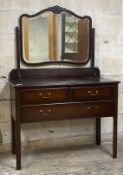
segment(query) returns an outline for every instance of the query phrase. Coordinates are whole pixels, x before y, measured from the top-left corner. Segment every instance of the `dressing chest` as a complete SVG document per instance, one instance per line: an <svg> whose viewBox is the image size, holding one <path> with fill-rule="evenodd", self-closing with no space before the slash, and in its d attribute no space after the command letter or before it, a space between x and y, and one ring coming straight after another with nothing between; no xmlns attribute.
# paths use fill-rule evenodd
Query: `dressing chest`
<svg viewBox="0 0 123 175"><path fill-rule="evenodd" d="M12 150L13 154L16 154L16 168L21 170L21 124L24 123L41 122L46 121L85 118L95 118L96 134L95 139L96 144L101 145L101 117L112 117L113 121L113 158L117 158L117 122L118 90L118 81L114 81L106 79L100 76L100 72L99 68L96 68L94 64L94 28L92 28L92 20L89 16L81 17L71 11L58 6L56 6L41 11L33 15L22 14L20 18L20 26L16 28L16 40L17 62L17 69L13 69L10 73L11 110L12 128ZM37 30L32 27L42 20L37 19L40 16L46 17L48 21L47 25L51 27L56 32L56 16L62 14L60 18L60 24L62 24L61 31L62 36L61 39L61 60L57 60L57 51L56 47L58 43L56 33L48 30L48 35L49 39L48 42L49 50L48 48L49 61L37 61L37 55L41 59L43 56L33 53L33 49L38 46L33 39L33 34L36 35L30 30ZM74 35L77 33L76 41L75 39L72 44L68 38L71 33L65 26L70 24L77 25L77 29L73 31ZM29 67L27 68L20 68L21 62ZM90 63L89 67L84 67L89 61ZM33 19L37 20L32 26ZM60 68L52 67L57 64ZM49 68L44 66L46 65L53 66ZM48 12L52 13L47 17L47 15ZM62 65L67 65L64 67L60 67ZM36 66L32 68L28 66ZM41 67L35 68L40 65ZM72 48L74 44L74 49Z"/></svg>

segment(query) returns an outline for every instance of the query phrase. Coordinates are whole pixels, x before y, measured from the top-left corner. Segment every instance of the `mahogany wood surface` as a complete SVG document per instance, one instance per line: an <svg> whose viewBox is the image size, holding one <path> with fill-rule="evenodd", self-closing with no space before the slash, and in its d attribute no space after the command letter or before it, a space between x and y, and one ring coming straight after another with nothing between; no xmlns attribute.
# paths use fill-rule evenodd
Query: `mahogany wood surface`
<svg viewBox="0 0 123 175"><path fill-rule="evenodd" d="M101 114L102 118L104 116L106 117L113 116L113 102L111 101L102 101L98 102L87 102L79 103L81 102L76 103L72 103L54 104L37 105L35 106L33 105L23 106L20 108L21 122L25 123L30 122L34 122L52 120L71 119L84 118L89 117L91 118L96 117L100 117Z"/></svg>
<svg viewBox="0 0 123 175"><path fill-rule="evenodd" d="M83 70L74 68L70 69L55 69L44 69L44 71L41 69L38 70L34 69L21 69L22 74L21 79L17 78L18 73L16 69L11 71L10 75L11 97L12 101L11 105L12 113L12 151L14 155L16 152L16 168L21 170L21 123L41 122L46 121L60 120L73 119L92 118L96 118L96 134L95 141L96 139L96 144L101 145L101 117L113 117L113 158L117 158L117 116L118 94L118 81L114 81L99 77L99 72L97 68L95 70L98 76L96 78L92 77L92 69L87 69Z"/></svg>

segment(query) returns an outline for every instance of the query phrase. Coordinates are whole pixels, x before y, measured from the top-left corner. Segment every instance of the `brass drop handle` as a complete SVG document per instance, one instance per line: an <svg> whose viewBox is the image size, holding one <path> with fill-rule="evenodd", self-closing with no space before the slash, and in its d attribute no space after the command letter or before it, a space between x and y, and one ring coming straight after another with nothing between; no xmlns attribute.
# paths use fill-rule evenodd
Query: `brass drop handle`
<svg viewBox="0 0 123 175"><path fill-rule="evenodd" d="M53 111L50 109L48 109L48 112L51 113Z"/></svg>
<svg viewBox="0 0 123 175"><path fill-rule="evenodd" d="M47 112L46 112L42 110L39 110L40 113L44 115L47 115L53 111L50 109L49 108Z"/></svg>
<svg viewBox="0 0 123 175"><path fill-rule="evenodd" d="M88 94L91 96L96 96L100 93L99 92L97 89L94 94L92 91L88 91Z"/></svg>
<svg viewBox="0 0 123 175"><path fill-rule="evenodd" d="M40 113L43 113L43 110L40 110Z"/></svg>
<svg viewBox="0 0 123 175"><path fill-rule="evenodd" d="M48 92L47 96L43 96L42 92L41 94L40 92L39 95L42 99L46 99L50 98L51 94L51 92Z"/></svg>
<svg viewBox="0 0 123 175"><path fill-rule="evenodd" d="M97 109L100 108L96 105L91 105L86 108L89 110L93 109Z"/></svg>

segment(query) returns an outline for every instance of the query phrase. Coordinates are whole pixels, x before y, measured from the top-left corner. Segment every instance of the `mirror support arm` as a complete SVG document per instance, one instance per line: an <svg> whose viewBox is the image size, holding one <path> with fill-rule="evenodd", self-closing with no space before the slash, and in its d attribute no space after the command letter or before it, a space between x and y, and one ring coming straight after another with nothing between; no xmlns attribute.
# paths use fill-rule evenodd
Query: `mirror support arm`
<svg viewBox="0 0 123 175"><path fill-rule="evenodd" d="M93 78L97 77L94 67L95 67L95 28L92 28L91 33L91 63L92 73L92 77L95 77Z"/></svg>
<svg viewBox="0 0 123 175"><path fill-rule="evenodd" d="M17 65L18 75L18 79L21 80L21 76L20 63L20 39L19 39L20 37L19 32L19 28L17 27L15 28L16 36L16 51Z"/></svg>
<svg viewBox="0 0 123 175"><path fill-rule="evenodd" d="M91 31L91 42L92 40L91 45L91 50L92 48L91 55L91 67L94 67L95 61L94 63L95 55L95 31L94 27Z"/></svg>

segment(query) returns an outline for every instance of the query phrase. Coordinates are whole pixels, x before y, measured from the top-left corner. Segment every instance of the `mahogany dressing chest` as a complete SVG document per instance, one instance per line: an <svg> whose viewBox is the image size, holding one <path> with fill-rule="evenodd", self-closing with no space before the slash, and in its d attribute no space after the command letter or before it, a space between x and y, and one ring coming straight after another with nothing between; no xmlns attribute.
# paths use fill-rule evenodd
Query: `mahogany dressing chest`
<svg viewBox="0 0 123 175"><path fill-rule="evenodd" d="M118 81L113 81L100 77L100 72L99 68L96 68L94 62L94 37L95 31L92 27L92 19L88 16L81 17L71 11L58 6L54 6L43 10L33 15L24 14L20 16L19 22L19 27L16 27L16 40L17 62L17 69L13 69L10 73L11 110L12 132L12 153L16 155L16 168L21 170L21 124L24 123L41 122L46 121L85 118L95 118L96 134L95 139L96 144L101 145L101 117L112 117L113 121L113 158L117 158L117 122L118 90ZM27 68L21 68L21 64L27 65ZM47 43L43 43L45 34L47 34L45 39ZM38 31L41 26L45 30ZM44 50L39 51L42 46ZM84 66L88 64L90 65L88 67ZM44 67L48 65L50 67ZM53 66L57 64L57 67Z"/></svg>

